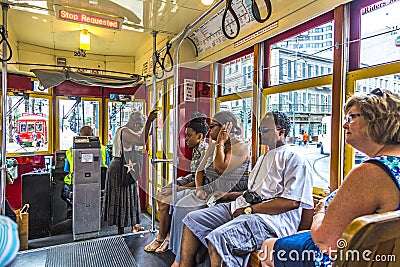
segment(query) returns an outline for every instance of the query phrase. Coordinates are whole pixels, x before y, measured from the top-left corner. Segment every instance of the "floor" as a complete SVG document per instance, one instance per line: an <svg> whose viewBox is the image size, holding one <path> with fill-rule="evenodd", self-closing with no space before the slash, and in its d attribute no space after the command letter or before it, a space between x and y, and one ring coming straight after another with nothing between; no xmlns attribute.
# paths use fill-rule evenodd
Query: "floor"
<svg viewBox="0 0 400 267"><path fill-rule="evenodd" d="M74 242L72 235L71 224L71 220L66 220L52 229L52 234L58 232L59 234L44 238L30 240L28 244L29 250L19 252L16 258L9 266L13 267L38 266L36 267L46 266L47 249L52 246L62 246L66 244ZM161 254L144 252L143 248L155 238L156 234L151 232L151 220L148 214L141 213L141 224L145 229L145 231L136 233L130 233L130 228L125 228L125 234L122 236L129 249L136 260L137 266L142 267L151 267L155 266L160 267L166 267L171 265L174 260L175 256L170 250ZM106 238L112 236L117 235L117 228L114 226L103 225L99 234L99 238ZM156 229L158 229L158 224L156 223Z"/></svg>

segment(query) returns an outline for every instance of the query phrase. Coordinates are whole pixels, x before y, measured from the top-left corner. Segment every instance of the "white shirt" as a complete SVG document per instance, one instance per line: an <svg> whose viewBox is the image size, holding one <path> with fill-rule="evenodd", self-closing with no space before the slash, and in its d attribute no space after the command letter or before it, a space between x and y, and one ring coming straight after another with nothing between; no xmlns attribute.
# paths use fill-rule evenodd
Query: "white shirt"
<svg viewBox="0 0 400 267"><path fill-rule="evenodd" d="M258 159L256 164L249 177L248 186L249 190L257 192L265 200L271 199L279 197L301 202L300 203L300 208L276 215L261 214L257 214L273 228L278 235L278 237L290 235L296 232L301 219L302 208L312 209L314 205L312 195L313 186L312 181L312 169L308 161L297 153L288 145L284 145L269 151ZM241 196L232 203L231 208L232 213L236 209L245 207L251 205Z"/></svg>

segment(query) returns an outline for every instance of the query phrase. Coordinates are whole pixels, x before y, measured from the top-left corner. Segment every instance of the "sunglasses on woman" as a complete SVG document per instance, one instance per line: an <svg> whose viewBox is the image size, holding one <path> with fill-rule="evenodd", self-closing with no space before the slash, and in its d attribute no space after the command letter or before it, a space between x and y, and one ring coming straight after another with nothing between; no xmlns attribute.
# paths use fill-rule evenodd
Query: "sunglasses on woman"
<svg viewBox="0 0 400 267"><path fill-rule="evenodd" d="M217 123L213 123L209 125L210 130L211 129L217 126L223 126L221 124Z"/></svg>

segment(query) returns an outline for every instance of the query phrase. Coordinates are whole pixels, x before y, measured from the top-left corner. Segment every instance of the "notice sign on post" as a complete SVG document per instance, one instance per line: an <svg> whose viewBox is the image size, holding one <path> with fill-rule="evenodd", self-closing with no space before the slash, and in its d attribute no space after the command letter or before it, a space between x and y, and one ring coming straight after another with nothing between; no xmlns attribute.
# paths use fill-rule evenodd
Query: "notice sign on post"
<svg viewBox="0 0 400 267"><path fill-rule="evenodd" d="M184 101L190 102L194 102L195 100L195 82L197 81L190 79L184 79Z"/></svg>

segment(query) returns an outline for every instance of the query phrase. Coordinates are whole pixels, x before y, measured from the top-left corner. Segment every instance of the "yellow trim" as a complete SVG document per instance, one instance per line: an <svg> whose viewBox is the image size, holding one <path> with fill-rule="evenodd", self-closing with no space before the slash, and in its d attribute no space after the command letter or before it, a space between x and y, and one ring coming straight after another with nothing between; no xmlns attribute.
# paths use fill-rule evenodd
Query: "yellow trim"
<svg viewBox="0 0 400 267"><path fill-rule="evenodd" d="M267 95L286 92L294 91L319 86L330 84L332 84L333 80L333 75L328 75L326 76L318 77L305 80L295 81L295 82L279 85L273 86L266 88L263 89L262 93L264 97Z"/></svg>
<svg viewBox="0 0 400 267"><path fill-rule="evenodd" d="M223 96L217 98L217 101L222 102L230 101L235 100L247 98L251 98L253 96L253 92L251 91L248 91L244 92L236 93L232 94Z"/></svg>

